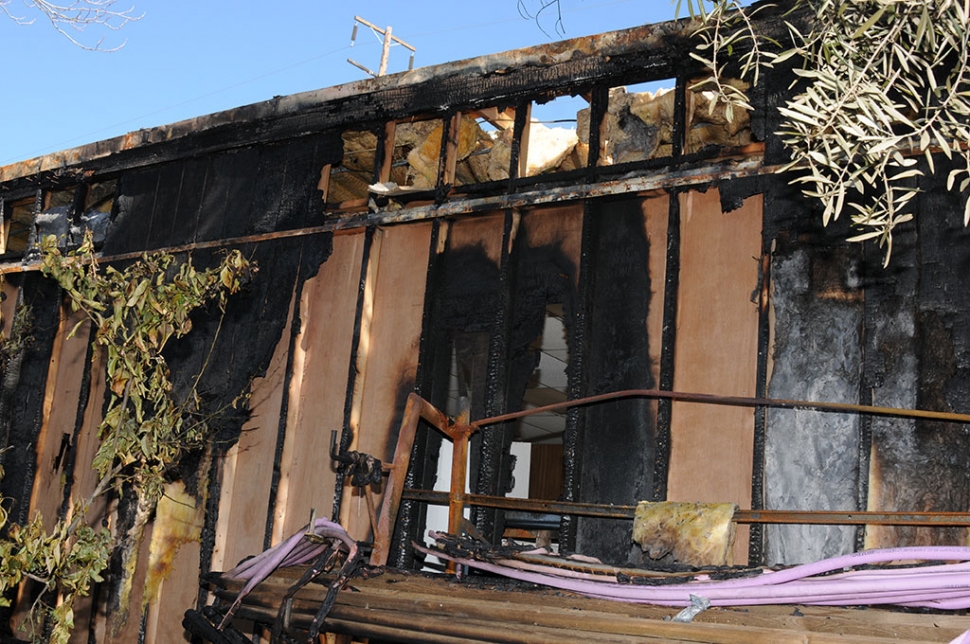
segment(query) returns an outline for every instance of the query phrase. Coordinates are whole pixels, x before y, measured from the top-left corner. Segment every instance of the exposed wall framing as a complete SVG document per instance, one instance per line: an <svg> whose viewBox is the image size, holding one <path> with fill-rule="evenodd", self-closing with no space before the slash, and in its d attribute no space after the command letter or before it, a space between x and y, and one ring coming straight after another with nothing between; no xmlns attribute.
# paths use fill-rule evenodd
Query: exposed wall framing
<svg viewBox="0 0 970 644"><path fill-rule="evenodd" d="M439 408L476 420L537 405L541 394L558 401L631 388L963 411L970 409L965 319L970 303L964 283L969 245L958 205L926 178L918 226L897 232L893 268L884 272L868 248L846 244L843 228L822 229L811 206L775 174L784 159L771 111L790 89L785 70L776 70L753 96L755 111L729 123L687 88L700 71L687 55L692 27L676 21L471 60L283 98L136 134L0 169L0 264L7 300L0 303L7 331L15 303L29 303L33 312L32 341L3 357L0 402L6 476L0 487L16 522L39 510L51 521L97 484L89 467L104 399L103 366L87 347L88 332L65 338L75 319L34 263L38 235L55 233L70 247L82 229L92 229L106 263L123 264L147 250L168 249L205 266L221 248L238 248L260 265L251 288L231 301L220 332L213 317L199 314L193 334L170 351L176 387L183 391L207 359L201 388L216 407L247 392L248 409L219 418L215 444L186 461L179 482L196 505L199 538L171 550L173 579L160 600L137 610L123 633L106 632L107 587L78 608L76 641L182 642L181 613L209 598L194 582L209 569L225 569L304 525L311 513L339 518L355 538L368 540L381 485L363 493L340 478L328 461L331 431L338 430L340 451L356 449L391 462L406 398L415 389ZM686 401L633 399L569 409L549 434L561 459L562 501L630 506L639 500L734 501L744 509L966 511L970 496L965 428L958 424L811 411L717 406ZM735 561L801 561L872 545L966 542L966 528L753 527L736 540ZM564 516L551 522L560 546L622 563L644 561L624 519ZM512 422L487 427L473 439L468 491L492 496L509 492L520 429ZM390 559L397 568L419 567L409 543L424 533L427 505L415 499L403 503ZM418 430L407 486L427 490L435 485L441 436L424 424ZM552 327L566 348L564 384L545 387L543 335ZM476 508L470 523L492 541L517 519L502 510ZM574 111L576 131L563 134L531 118L562 100ZM127 509L114 498L94 511L123 526ZM12 615L19 620L32 592L26 586ZM640 90L652 81L670 81L664 89ZM153 528L169 535L164 512ZM777 17L767 17L766 30L783 28Z"/></svg>

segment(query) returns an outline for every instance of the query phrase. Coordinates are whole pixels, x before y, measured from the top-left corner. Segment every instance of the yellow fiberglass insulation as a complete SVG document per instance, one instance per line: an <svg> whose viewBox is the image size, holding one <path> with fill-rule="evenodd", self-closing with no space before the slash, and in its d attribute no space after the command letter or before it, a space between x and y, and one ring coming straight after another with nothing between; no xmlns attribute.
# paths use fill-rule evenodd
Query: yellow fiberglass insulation
<svg viewBox="0 0 970 644"><path fill-rule="evenodd" d="M632 540L638 543L651 559L658 560L669 556L673 561L694 566L716 566L733 564L732 551L735 531L733 517L738 506L734 503L642 502L638 504L635 516Z"/></svg>

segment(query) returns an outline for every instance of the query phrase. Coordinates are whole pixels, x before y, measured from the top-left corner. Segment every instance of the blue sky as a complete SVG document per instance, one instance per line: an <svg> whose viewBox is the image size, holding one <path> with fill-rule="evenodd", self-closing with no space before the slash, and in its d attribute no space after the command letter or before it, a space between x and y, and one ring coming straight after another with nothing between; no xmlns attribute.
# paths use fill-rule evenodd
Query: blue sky
<svg viewBox="0 0 970 644"><path fill-rule="evenodd" d="M149 127L295 93L360 79L367 75L345 61L350 56L373 70L378 68L382 44L369 29L360 28L355 47L349 45L355 14L380 26L392 25L392 33L417 48L415 65L420 67L554 41L671 19L676 11L671 0L561 0L564 34L557 34L553 12L540 17L540 24L521 17L515 0L494 0L490 3L436 0L335 2L323 0L280 0L274 3L215 0L124 0L117 0L119 9L134 5L143 18L118 32L107 32L105 46L127 43L118 52L89 52L74 46L40 18L31 26L20 26L0 15L0 50L4 53L2 117L0 121L0 166ZM400 46L392 49L388 73L406 70L409 52ZM31 15L23 0L12 0L10 11ZM79 37L95 43L100 34L86 32ZM541 0L523 0L533 11Z"/></svg>

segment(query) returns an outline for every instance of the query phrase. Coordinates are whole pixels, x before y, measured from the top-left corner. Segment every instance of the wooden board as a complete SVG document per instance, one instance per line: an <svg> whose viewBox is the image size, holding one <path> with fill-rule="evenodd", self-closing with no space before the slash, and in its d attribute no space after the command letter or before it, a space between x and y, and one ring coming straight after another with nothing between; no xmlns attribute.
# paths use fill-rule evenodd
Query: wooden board
<svg viewBox="0 0 970 644"><path fill-rule="evenodd" d="M143 600L153 526L153 521L145 526L143 539L138 556L138 566L132 581L128 618L123 625L119 625L118 631L114 632L112 621L116 614L112 614L111 618L105 617L104 606L99 607L98 625L95 630L99 633L96 641L106 644L130 644L138 641L142 626L143 606Z"/></svg>
<svg viewBox="0 0 970 644"><path fill-rule="evenodd" d="M213 570L225 570L231 568L242 559L264 550L267 512L273 476L273 464L279 428L279 422L285 390L285 374L293 309L291 301L287 322L264 377L253 380L249 405L251 415L244 425L238 442L227 451L221 464L222 480L218 519L211 566Z"/></svg>
<svg viewBox="0 0 970 644"><path fill-rule="evenodd" d="M785 605L713 608L699 613L690 624L671 621L680 608L633 604L589 598L567 592L496 583L485 580L461 581L451 577L405 574L388 569L383 575L353 581L354 592L339 592L326 623L345 632L362 634L375 624L394 624L398 630L411 630L413 641L461 641L455 634L471 624L480 628L464 639L511 642L579 642L600 641L695 642L732 644L823 643L886 643L949 642L967 629L968 617L950 614L932 615L894 612L877 608L864 609ZM282 596L303 569L279 570L244 601L240 614L272 621ZM294 623L309 621L301 616L315 611L327 589L312 583L296 594L291 618ZM435 635L451 634L452 640L435 640ZM227 602L234 595L230 592L221 592ZM229 588L238 589L239 583L232 583Z"/></svg>
<svg viewBox="0 0 970 644"><path fill-rule="evenodd" d="M36 447L37 465L31 496L30 517L40 512L49 531L56 523L64 492L64 475L73 459L73 436L77 416L83 373L86 368L87 341L89 337L90 323L83 323L73 338L66 337L77 324L86 318L82 312L72 313L68 307L62 307L62 314L49 367L43 412L43 420ZM80 467L88 467L91 461L80 461Z"/></svg>
<svg viewBox="0 0 970 644"><path fill-rule="evenodd" d="M186 610L194 607L198 597L198 589L187 581L198 573L200 556L200 543L191 542L183 545L178 551L172 564L173 568L172 576L160 584L158 601L149 607L145 633L145 644L185 644L188 637L178 625Z"/></svg>
<svg viewBox="0 0 970 644"><path fill-rule="evenodd" d="M287 428L280 468L280 477L274 523L273 541L277 542L301 528L308 522L312 507L321 518L332 514L336 475L329 457L331 429L340 432L343 425L361 265L365 240L365 234L334 236L332 253L317 275L304 285L300 308L302 327L295 343L286 426Z"/></svg>
<svg viewBox="0 0 970 644"><path fill-rule="evenodd" d="M407 395L414 389L422 327L428 256L432 222L377 229L374 237L367 274L359 344L356 359L358 375L355 384L351 422L354 438L350 448L370 454L384 461L391 461ZM342 500L340 522L356 540L366 539L370 532L370 521L366 503L352 486L346 486Z"/></svg>
<svg viewBox="0 0 970 644"><path fill-rule="evenodd" d="M90 496L96 488L99 480L98 473L90 466L100 444L97 436L102 417L102 411L105 400L106 386L105 378L106 362L106 352L102 350L93 356L93 362L86 367L90 370L90 390L81 428L76 439L74 477L69 512L75 511L74 506ZM75 628L71 640L72 644L88 644L88 631L92 621L98 619L97 608L93 596L76 598L74 607L75 617ZM97 525L100 520L107 516L107 506L104 496L95 500L88 509L89 524Z"/></svg>
<svg viewBox="0 0 970 644"><path fill-rule="evenodd" d="M757 286L761 247L762 197L748 198L740 209L722 215L718 190L705 193L693 192L681 195L681 246L674 376L674 390L732 396L756 396L758 307L750 298ZM676 402L672 406L670 463L667 501L733 502L750 509L752 480L754 409ZM735 547L735 563L747 561L747 530L739 527Z"/></svg>

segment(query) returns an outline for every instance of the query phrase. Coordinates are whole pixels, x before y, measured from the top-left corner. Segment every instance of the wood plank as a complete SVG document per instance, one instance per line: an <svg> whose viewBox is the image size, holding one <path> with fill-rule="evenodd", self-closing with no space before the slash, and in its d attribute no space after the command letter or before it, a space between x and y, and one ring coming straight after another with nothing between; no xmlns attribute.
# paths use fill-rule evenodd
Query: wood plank
<svg viewBox="0 0 970 644"><path fill-rule="evenodd" d="M365 241L365 234L334 236L333 251L316 276L304 284L300 309L302 328L295 344L288 407L287 430L280 467L281 471L274 524L274 543L298 530L307 523L312 507L321 518L332 514L336 476L329 458L331 429L339 432L343 425L347 384L355 322L360 271Z"/></svg>
<svg viewBox="0 0 970 644"><path fill-rule="evenodd" d="M546 207L529 211L523 215L522 230L525 234L526 244L531 250L547 246L557 248L565 258L572 262L572 266L560 266L563 271L560 275L571 279L571 283L574 288L578 285L580 260L582 241L583 211L582 205L574 203L552 207Z"/></svg>
<svg viewBox="0 0 970 644"><path fill-rule="evenodd" d="M64 483L63 476L74 456L73 434L77 416L83 372L86 368L87 341L89 337L90 323L85 321L73 338L66 337L76 325L86 319L84 312L71 312L69 307L62 306L61 317L49 366L41 430L38 436L36 448L37 464L30 502L30 515L32 519L38 511L44 518L44 524L49 531L57 521L64 494ZM91 463L82 461L80 465L84 467Z"/></svg>
<svg viewBox="0 0 970 644"><path fill-rule="evenodd" d="M138 556L138 566L132 581L128 616L124 624L116 624L112 623L118 616L117 612L113 612L110 617L99 620L100 634L95 640L104 644L130 644L138 641L142 625L143 607L142 603L144 595L154 521L145 526L143 539ZM103 605L100 609L100 617L104 617L105 612Z"/></svg>
<svg viewBox="0 0 970 644"><path fill-rule="evenodd" d="M153 528L150 559L141 563L149 565L149 575L147 592L151 593L145 630L145 642L155 644L185 644L186 637L178 626L186 610L195 606L198 601L199 589L185 581L199 576L201 550L200 537L204 522L205 502L194 498L186 492L185 487L180 481L166 485L166 495L159 504ZM209 470L212 462L207 459L200 467Z"/></svg>
<svg viewBox="0 0 970 644"><path fill-rule="evenodd" d="M520 625L562 629L555 641L582 641L597 634L606 637L612 635L656 637L666 641L719 642L730 644L789 642L948 642L966 630L970 617L947 614L933 615L896 612L878 608L863 609L784 605L710 609L699 614L691 624L680 624L669 621L679 608L624 603L584 597L573 593L504 584L496 581L480 580L456 581L453 577L406 574L387 570L384 575L353 581L354 593L339 593L331 617L347 619L353 633L358 623L397 613L410 616L411 623L426 626L440 619L442 629L458 621L479 620L491 634L517 630ZM265 614L274 616L279 599L303 568L277 572L245 600L248 605L270 609ZM297 592L293 612L313 612L325 596L326 587L314 583ZM221 592L220 596L228 600L233 592Z"/></svg>
<svg viewBox="0 0 970 644"><path fill-rule="evenodd" d="M184 545L179 549L172 564L174 571L169 579L161 583L159 601L149 607L146 628L145 644L185 644L188 638L180 626L185 611L196 606L198 595L197 589L191 584L185 581L198 574L201 547L198 542L191 542Z"/></svg>
<svg viewBox="0 0 970 644"><path fill-rule="evenodd" d="M681 196L681 238L679 291L674 376L674 390L737 396L756 396L758 310L750 295L757 286L761 246L762 196L747 198L742 207L728 214L722 214L718 190L712 189L705 193L691 192ZM733 502L750 509L753 450L754 410L674 401L672 408L670 469L668 479L668 501ZM747 561L747 528L739 527L735 544L735 563Z"/></svg>
<svg viewBox="0 0 970 644"><path fill-rule="evenodd" d="M254 379L249 404L250 416L243 426L239 439L226 453L221 464L222 478L218 518L211 565L214 570L230 569L244 557L264 551L266 516L273 477L273 455L276 449L282 403L285 393L285 376L295 295L291 299L287 321L264 377Z"/></svg>
<svg viewBox="0 0 970 644"><path fill-rule="evenodd" d="M506 216L502 213L471 216L458 219L450 224L447 235L447 243L450 252L455 252L463 249L479 247L483 250L486 257L498 267L501 260L504 222Z"/></svg>
<svg viewBox="0 0 970 644"><path fill-rule="evenodd" d="M77 504L86 501L96 489L100 477L91 465L100 443L98 434L107 387L105 376L106 370L106 351L102 350L94 354L91 364L85 365L90 371L90 390L80 430L78 433L75 446L75 465L73 473L74 480L68 513L76 511ZM91 595L75 599L75 628L71 638L71 644L87 644L89 629L93 626L92 622L103 619L103 615L99 617L95 598ZM89 525L98 525L102 519L107 517L107 503L105 497L94 499L87 511L87 521Z"/></svg>
<svg viewBox="0 0 970 644"><path fill-rule="evenodd" d="M666 237L669 197L663 195L596 202L589 210L588 242L589 256L584 265L591 287L587 291L584 355L580 356L588 394L630 389L652 389L658 385L662 338ZM599 403L584 409L584 437L581 443L581 485L577 501L629 505L652 498L656 473L657 401L648 399L636 398ZM642 550L631 543L632 523L582 517L577 520L576 549L609 562L643 561Z"/></svg>
<svg viewBox="0 0 970 644"><path fill-rule="evenodd" d="M414 389L422 328L427 265L432 222L421 222L404 226L381 228L376 231L367 278L364 308L357 357L358 376L355 383L351 426L355 436L350 448L370 454L386 462L391 461L407 395ZM341 523L356 540L366 539L370 533L370 521L366 502L359 495L359 491L347 485L344 490L341 509Z"/></svg>

